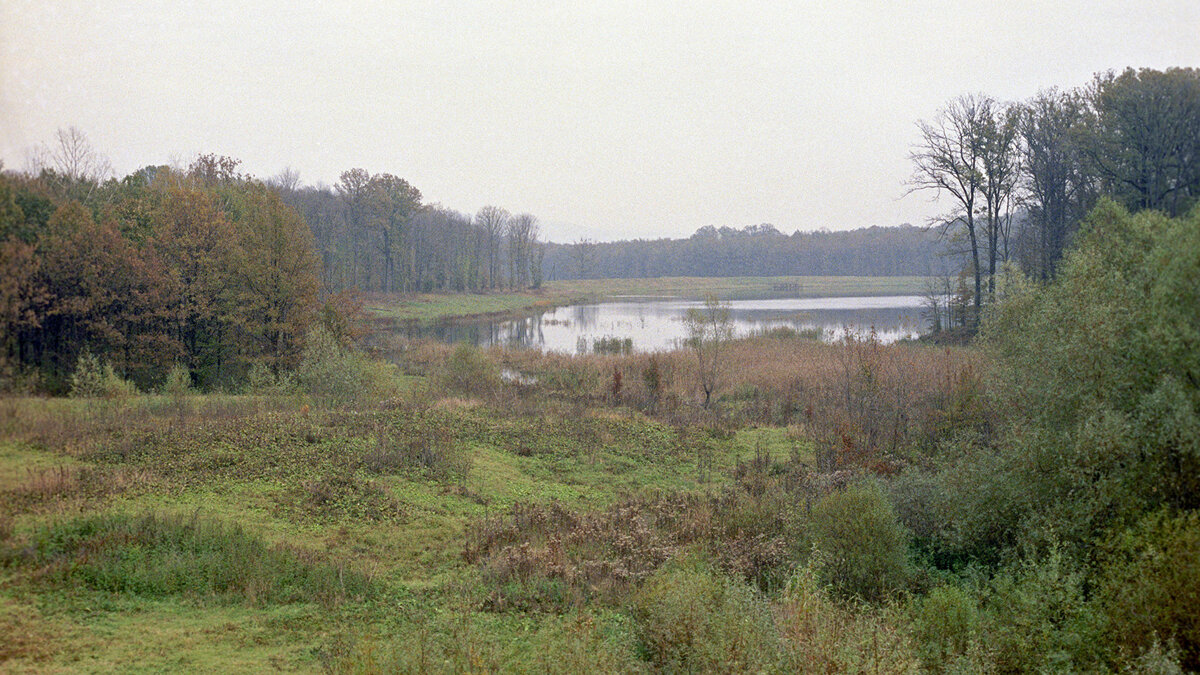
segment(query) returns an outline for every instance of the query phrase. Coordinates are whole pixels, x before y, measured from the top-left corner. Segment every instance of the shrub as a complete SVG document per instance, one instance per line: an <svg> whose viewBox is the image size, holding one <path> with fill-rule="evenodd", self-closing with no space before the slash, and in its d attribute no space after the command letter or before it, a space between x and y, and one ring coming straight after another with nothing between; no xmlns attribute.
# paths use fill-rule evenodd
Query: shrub
<svg viewBox="0 0 1200 675"><path fill-rule="evenodd" d="M1028 556L1017 563L1002 570L993 578L986 605L986 642L992 650L991 657L996 668L1002 672L1093 671L1098 669L1101 643L1096 616L1086 606L1084 594L1084 576L1081 569L1054 544L1045 554Z"/></svg>
<svg viewBox="0 0 1200 675"><path fill-rule="evenodd" d="M588 612L576 611L548 621L534 638L534 648L538 657L537 670L543 673L561 673L565 675L580 673L632 673L646 670L645 665L638 662L627 626L605 626ZM623 628L627 630L612 630Z"/></svg>
<svg viewBox="0 0 1200 675"><path fill-rule="evenodd" d="M307 336L301 362L295 374L296 384L300 391L327 405L340 405L372 398L380 398L392 395L398 390L394 367L389 364L371 360L350 348L345 347L322 325L318 324Z"/></svg>
<svg viewBox="0 0 1200 675"><path fill-rule="evenodd" d="M78 358L76 367L71 376L70 387L70 396L78 398L94 398L103 395L104 374L99 359L89 351L85 350Z"/></svg>
<svg viewBox="0 0 1200 675"><path fill-rule="evenodd" d="M279 378L267 365L261 362L256 362L250 366L247 375L247 388L249 393L262 395L280 392L284 387Z"/></svg>
<svg viewBox="0 0 1200 675"><path fill-rule="evenodd" d="M868 600L878 600L906 585L909 575L909 563L907 557L907 533L899 523L892 507L876 483L868 482L853 485L842 491L830 493L813 507L811 527L814 546L827 558L822 570L823 577L842 593Z"/></svg>
<svg viewBox="0 0 1200 675"><path fill-rule="evenodd" d="M797 569L789 580L777 606L776 619L782 641L783 655L777 672L800 673L917 673L920 665L900 618L856 603L843 606L830 597L819 581L824 556L817 554L804 566Z"/></svg>
<svg viewBox="0 0 1200 675"><path fill-rule="evenodd" d="M499 391L501 384L500 374L497 365L477 348L467 343L459 343L437 374L436 379L440 385L450 391L461 394L485 396L491 395Z"/></svg>
<svg viewBox="0 0 1200 675"><path fill-rule="evenodd" d="M944 672L952 664L967 661L969 652L978 651L981 623L981 618L976 596L957 585L940 585L913 603L912 612L914 635L917 640L922 658L927 668L935 672Z"/></svg>
<svg viewBox="0 0 1200 675"><path fill-rule="evenodd" d="M404 515L403 507L385 488L374 481L366 480L350 472L328 473L315 480L304 482L301 487L304 508L311 513L334 520L351 519L358 521L385 521L397 519Z"/></svg>
<svg viewBox="0 0 1200 675"><path fill-rule="evenodd" d="M1200 517L1196 512L1174 515L1161 511L1146 517L1135 526L1116 534L1106 543L1096 596L1100 610L1107 618L1107 640L1130 656L1147 653L1160 641L1174 641L1178 647L1182 666L1189 671L1200 670Z"/></svg>
<svg viewBox="0 0 1200 675"><path fill-rule="evenodd" d="M177 399L186 396L192 392L192 384L191 373L187 367L176 363L170 370L163 385L163 392L173 398Z"/></svg>
<svg viewBox="0 0 1200 675"><path fill-rule="evenodd" d="M662 393L663 387L663 375L658 356L651 355L642 371L642 378L647 394L648 401L651 409L656 407Z"/></svg>
<svg viewBox="0 0 1200 675"><path fill-rule="evenodd" d="M376 432L376 445L363 456L362 463L365 469L373 473L381 474L413 472L436 481L465 480L473 463L470 455L457 447L452 436L443 429L432 431L424 427L418 428L413 432L403 433L398 429L382 427Z"/></svg>
<svg viewBox="0 0 1200 675"><path fill-rule="evenodd" d="M645 656L659 669L668 672L752 672L770 669L777 657L778 642L769 610L765 602L748 586L717 575L702 562L686 559L663 568L648 580L636 596L633 609L641 648Z"/></svg>
<svg viewBox="0 0 1200 675"><path fill-rule="evenodd" d="M994 306L982 330L985 345L998 361L990 387L1025 438L1000 449L1013 469L992 480L1012 483L1025 500L1022 518L1045 529L1053 525L1066 542L1085 546L1112 527L1122 526L1163 505L1186 510L1200 507L1200 355L1200 286L1200 209L1185 218L1171 220L1156 212L1131 213L1104 199L1081 226L1076 245L1065 258L1053 283L1014 294Z"/></svg>
<svg viewBox="0 0 1200 675"><path fill-rule="evenodd" d="M120 377L108 363L101 365L98 358L89 351L84 351L79 357L76 368L71 377L70 396L78 398L106 398L117 399L137 395L137 389L133 383Z"/></svg>

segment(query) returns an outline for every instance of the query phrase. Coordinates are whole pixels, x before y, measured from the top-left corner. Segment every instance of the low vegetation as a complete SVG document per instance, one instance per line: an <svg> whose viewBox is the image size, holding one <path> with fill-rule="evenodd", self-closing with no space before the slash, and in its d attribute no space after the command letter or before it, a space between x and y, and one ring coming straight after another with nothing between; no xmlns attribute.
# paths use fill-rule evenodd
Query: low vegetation
<svg viewBox="0 0 1200 675"><path fill-rule="evenodd" d="M967 347L879 343L867 336L828 344L785 330L728 341L706 362L692 349L652 354L616 349L572 355L395 340L373 361L324 325L311 330L293 369L262 370L241 393L198 392L183 367L164 373L157 391L122 385L98 357L79 359L69 398L0 398L0 627L3 670L197 669L258 671L268 668L333 672L966 672L1095 671L1176 672L1200 668L1198 480L1197 297L1200 215L1174 220L1104 204L1093 213L1053 283L1012 282L983 324L982 339Z"/></svg>

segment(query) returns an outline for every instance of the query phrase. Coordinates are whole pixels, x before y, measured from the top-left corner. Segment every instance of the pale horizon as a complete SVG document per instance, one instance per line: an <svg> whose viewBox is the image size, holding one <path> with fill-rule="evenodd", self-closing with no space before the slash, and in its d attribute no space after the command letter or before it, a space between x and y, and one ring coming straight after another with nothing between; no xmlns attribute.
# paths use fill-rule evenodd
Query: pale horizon
<svg viewBox="0 0 1200 675"><path fill-rule="evenodd" d="M924 195L904 196L917 120L932 117L952 96L980 91L1001 100L1023 100L1048 87L1075 88L1105 70L1200 66L1200 2L1011 3L1003 8L925 2L919 12L859 2L800 7L790 3L655 4L497 3L446 8L434 3L356 3L301 10L289 4L192 3L149 11L133 3L89 4L16 1L0 8L0 157L8 169L22 169L28 147L51 142L56 129L76 125L110 161L118 177L150 164L170 164L208 152L240 158L244 171L265 179L291 166L306 184L333 184L341 171L356 167L396 174L420 189L426 201L470 213L489 203L540 217L548 241L683 237L706 225L735 227L769 222L784 233L923 223L942 208Z"/></svg>

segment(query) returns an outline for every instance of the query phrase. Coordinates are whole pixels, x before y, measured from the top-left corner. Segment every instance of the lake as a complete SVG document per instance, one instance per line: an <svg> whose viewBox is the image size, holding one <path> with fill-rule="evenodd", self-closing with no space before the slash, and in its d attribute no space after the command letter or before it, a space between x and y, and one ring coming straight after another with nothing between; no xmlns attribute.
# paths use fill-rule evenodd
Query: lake
<svg viewBox="0 0 1200 675"><path fill-rule="evenodd" d="M689 308L703 308L703 302L673 297L639 297L621 298L613 301L565 306L516 318L464 320L400 329L410 338L431 338L449 342L465 341L481 347L497 345L535 348L566 353L591 352L596 341L603 339L631 340L633 351L654 351L675 349L687 335L682 319ZM800 331L819 332L824 340L837 340L848 331L863 336L873 329L880 340L885 343L916 336L921 332L921 295L864 297L740 299L728 302L736 334L742 336L779 327L787 327Z"/></svg>

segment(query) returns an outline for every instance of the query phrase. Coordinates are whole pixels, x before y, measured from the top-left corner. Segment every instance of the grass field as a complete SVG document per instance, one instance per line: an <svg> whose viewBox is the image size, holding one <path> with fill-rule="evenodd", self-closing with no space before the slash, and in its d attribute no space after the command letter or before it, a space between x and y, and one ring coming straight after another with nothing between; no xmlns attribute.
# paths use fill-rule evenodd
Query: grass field
<svg viewBox="0 0 1200 675"><path fill-rule="evenodd" d="M641 655L648 618L631 604L678 575L711 589L745 579L728 588L750 605L722 609L731 627L787 609L786 576L810 545L801 510L816 457L813 430L775 365L787 359L811 401L826 380L832 405L846 396L830 369L839 348L795 336L741 341L729 351L731 375L717 397L720 415L699 408L691 354L572 357L524 352L483 352L433 343L408 353L393 393L326 408L304 394L137 396L112 399L0 398L0 635L0 672L298 671L303 672L643 672L662 670L665 656ZM902 359L875 370L880 391L913 391L917 379L936 387L938 363L962 353L912 347L886 349ZM500 366L529 373L536 384L503 384ZM888 625L871 625L870 631L890 636ZM692 571L686 560L709 560Z"/></svg>
<svg viewBox="0 0 1200 675"><path fill-rule="evenodd" d="M436 668L462 671L503 662L507 670L538 670L539 644L560 627L557 619L483 610L478 595L492 592L519 598L523 591L489 586L462 556L471 524L519 508L607 509L639 494L700 495L723 489L733 466L759 448L793 446L780 430L747 430L703 444L705 456L690 451L691 433L629 412L556 406L513 414L479 403L418 401L422 378L409 378L411 401L357 410L314 410L297 400L238 396L193 396L182 402L143 395L123 402L27 399L3 400L4 433L0 446L0 634L0 669L6 672L211 670L225 672L337 670L347 658L369 672L372 648L387 649L391 660L408 645L437 654ZM456 635L477 651L461 653L445 642ZM278 581L298 577L297 588L330 588L294 593Z"/></svg>
<svg viewBox="0 0 1200 675"><path fill-rule="evenodd" d="M371 315L383 320L429 322L463 317L517 313L575 303L600 301L629 296L668 296L701 299L710 293L724 299L778 296L801 297L823 297L920 294L923 289L926 277L879 277L802 276L798 277L677 277L642 279L609 279L550 281L541 290L521 292L416 294L401 296L368 296L365 307Z"/></svg>

